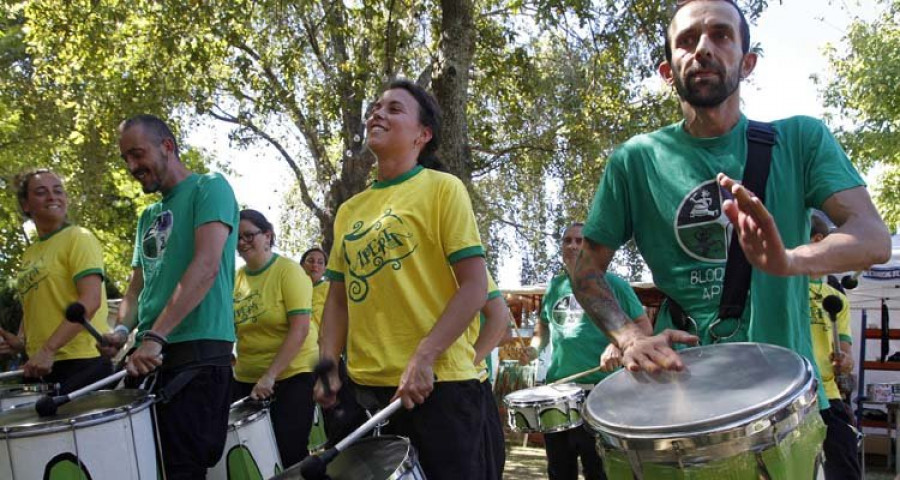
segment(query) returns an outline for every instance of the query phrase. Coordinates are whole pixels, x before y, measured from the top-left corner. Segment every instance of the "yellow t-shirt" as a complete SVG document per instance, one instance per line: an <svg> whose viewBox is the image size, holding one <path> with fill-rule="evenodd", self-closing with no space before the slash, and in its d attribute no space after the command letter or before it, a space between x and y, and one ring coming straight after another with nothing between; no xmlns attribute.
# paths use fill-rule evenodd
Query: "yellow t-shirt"
<svg viewBox="0 0 900 480"><path fill-rule="evenodd" d="M483 314L479 314L475 321L472 322L466 331L466 336L473 347L480 333L482 325L485 320ZM488 284L487 299L490 300L502 294L493 278L488 270L487 275ZM489 376L489 371L487 357L475 366L481 381L487 380Z"/></svg>
<svg viewBox="0 0 900 480"><path fill-rule="evenodd" d="M65 319L65 310L69 304L78 300L76 281L88 275L104 275L104 268L101 245L90 231L81 227L68 225L55 232L39 239L24 251L17 277L17 290L23 303L26 344L26 353L30 356L34 355ZM98 357L99 353L95 346L96 340L86 331L82 331L56 352L55 360L85 359ZM107 301L105 287L101 286L100 306L91 319L91 323L101 334L109 331L107 320Z"/></svg>
<svg viewBox="0 0 900 480"><path fill-rule="evenodd" d="M234 370L236 380L247 383L255 383L265 372L271 364L284 341L290 325L287 317L297 314L310 314L312 309L312 282L298 263L273 253L272 259L259 271L247 271L246 266L239 269L235 277L234 302L237 356ZM309 332L298 354L276 379L281 380L303 372L312 372L318 357L318 330L315 324L310 322Z"/></svg>
<svg viewBox="0 0 900 480"><path fill-rule="evenodd" d="M466 258L484 255L470 201L464 185L454 176L417 166L408 172L388 182L377 182L370 188L354 196L340 207L334 223L334 242L326 274L333 281L344 282L348 305L347 361L349 374L355 383L372 386L396 386L418 344L430 331L458 288L451 264ZM465 332L435 361L434 370L437 381L457 381L477 378L472 345Z"/></svg>
<svg viewBox="0 0 900 480"><path fill-rule="evenodd" d="M319 330L321 330L321 321L325 303L328 295L330 283L323 277L319 282L313 285L312 310L312 314L311 319Z"/></svg>
<svg viewBox="0 0 900 480"><path fill-rule="evenodd" d="M829 295L837 295L843 302L843 308L837 315L837 326L840 341L852 343L852 335L849 323L850 319L849 308L849 303L845 295L821 280L809 280L810 302L811 334L815 360L821 376L826 394L829 399L841 399L840 394L834 377L834 372L830 357L833 352L832 323L829 315L822 307L823 299Z"/></svg>

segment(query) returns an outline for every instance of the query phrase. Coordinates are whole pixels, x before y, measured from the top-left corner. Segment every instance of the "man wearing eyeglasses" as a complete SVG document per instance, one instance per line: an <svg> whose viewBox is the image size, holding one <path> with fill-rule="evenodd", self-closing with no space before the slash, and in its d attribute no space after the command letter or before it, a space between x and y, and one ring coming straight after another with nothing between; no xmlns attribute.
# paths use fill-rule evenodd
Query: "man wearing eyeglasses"
<svg viewBox="0 0 900 480"><path fill-rule="evenodd" d="M539 324L531 345L520 363L533 360L548 344L552 345L552 354L545 381L549 383L598 366L602 354L610 370L618 366L620 353L615 346L610 346L607 338L601 330L584 315L584 311L573 295L570 280L583 240L582 223L573 223L566 228L562 238L561 253L565 271L552 279L543 298ZM579 459L584 478L588 480L606 479L601 460L595 447L595 437L583 426L544 435L548 466L548 476L550 480L577 480L579 473ZM648 335L652 333L652 325L634 291L626 281L611 273L606 273L605 277L617 302L630 320ZM580 385L587 391L609 374L602 371L578 379Z"/></svg>
<svg viewBox="0 0 900 480"><path fill-rule="evenodd" d="M785 346L813 360L808 323L808 276L861 269L886 260L890 254L890 237L859 175L826 127L818 119L793 117L773 122L775 135L765 206L735 180L742 178L747 155L747 121L740 109L740 82L753 72L758 56L750 50L749 25L738 7L728 0L698 0L680 3L665 33L665 58L658 71L679 97L684 120L654 132L634 137L615 151L609 159L584 229L585 241L574 274L575 294L587 313L623 351L623 365L632 370L683 369L682 360L671 347L674 343L753 341ZM690 331L667 329L654 336L645 335L619 308L603 276L617 248L633 237L653 274L655 284L683 309L681 326ZM753 269L746 306L740 318L717 318L731 231L737 229L740 245ZM808 209L815 207L827 212L839 228L824 241L806 246L809 229ZM657 318L657 329L673 325L673 302ZM829 405L822 394L820 404Z"/></svg>
<svg viewBox="0 0 900 480"><path fill-rule="evenodd" d="M126 367L130 376L139 377L155 372L155 393L162 399L155 407L164 470L168 479L202 479L222 454L228 421L231 373L230 362L234 339L233 312L234 255L238 222L238 206L230 186L220 174L195 175L181 162L175 137L163 121L150 115L139 115L121 123L119 143L121 155L129 172L141 185L145 193L161 193L162 197L143 211L138 224L130 283L119 310L116 329L107 338L111 346L104 349L106 354L112 354L123 345L131 329L137 326L139 346L129 357Z"/></svg>

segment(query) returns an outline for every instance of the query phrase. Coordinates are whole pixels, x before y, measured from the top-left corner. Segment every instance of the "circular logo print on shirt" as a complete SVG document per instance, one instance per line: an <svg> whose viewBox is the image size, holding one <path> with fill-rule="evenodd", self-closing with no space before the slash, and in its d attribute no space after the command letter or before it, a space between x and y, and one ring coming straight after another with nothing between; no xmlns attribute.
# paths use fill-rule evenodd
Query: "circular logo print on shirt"
<svg viewBox="0 0 900 480"><path fill-rule="evenodd" d="M724 263L727 258L728 245L731 237L732 225L722 210L723 191L715 180L710 180L697 186L686 195L679 206L675 218L675 233L679 244L685 253L694 258L701 261L715 263Z"/></svg>
<svg viewBox="0 0 900 480"><path fill-rule="evenodd" d="M162 258L166 248L173 226L173 215L171 211L167 210L158 214L144 234L142 240L142 252L144 256L149 259L155 259Z"/></svg>

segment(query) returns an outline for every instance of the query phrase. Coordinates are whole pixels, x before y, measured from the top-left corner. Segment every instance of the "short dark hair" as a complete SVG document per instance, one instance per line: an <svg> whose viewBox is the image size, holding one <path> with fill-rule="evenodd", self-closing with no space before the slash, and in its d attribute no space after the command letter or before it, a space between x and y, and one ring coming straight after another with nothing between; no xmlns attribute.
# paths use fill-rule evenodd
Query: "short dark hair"
<svg viewBox="0 0 900 480"><path fill-rule="evenodd" d="M23 207L28 198L28 189L30 181L34 176L45 173L56 174L47 168L34 168L22 172L15 177L16 193L17 198L21 213L27 218L31 218L31 215L25 211Z"/></svg>
<svg viewBox="0 0 900 480"><path fill-rule="evenodd" d="M387 90L402 89L413 95L419 106L419 123L431 129L432 137L419 154L417 163L424 167L442 171L447 170L437 157L436 153L441 141L442 112L436 100L426 89L411 81L404 79L397 79L390 83Z"/></svg>
<svg viewBox="0 0 900 480"><path fill-rule="evenodd" d="M152 135L154 140L161 143L165 139L171 140L174 146L174 151L176 158L180 158L178 143L174 135L168 125L160 118L150 114L139 114L127 119L120 124L119 129L120 134L137 125L142 126L147 134Z"/></svg>
<svg viewBox="0 0 900 480"><path fill-rule="evenodd" d="M245 209L240 212L239 220L246 220L250 222L262 232L265 233L271 233L270 242L270 246L274 246L275 240L275 234L273 226L260 211L249 209Z"/></svg>
<svg viewBox="0 0 900 480"><path fill-rule="evenodd" d="M305 262L306 258L313 252L318 252L322 254L325 260L326 265L328 261L328 254L320 247L316 246L309 249L302 254L300 261L301 264Z"/></svg>
<svg viewBox="0 0 900 480"><path fill-rule="evenodd" d="M750 35L749 24L743 12L734 0L677 0L676 6L664 31L664 42L665 58L667 62L671 63L672 57L672 50L670 42L670 30L675 17L680 9L690 3L697 1L723 1L733 6L739 15L740 21L740 32L742 53L745 55L749 52L750 46Z"/></svg>

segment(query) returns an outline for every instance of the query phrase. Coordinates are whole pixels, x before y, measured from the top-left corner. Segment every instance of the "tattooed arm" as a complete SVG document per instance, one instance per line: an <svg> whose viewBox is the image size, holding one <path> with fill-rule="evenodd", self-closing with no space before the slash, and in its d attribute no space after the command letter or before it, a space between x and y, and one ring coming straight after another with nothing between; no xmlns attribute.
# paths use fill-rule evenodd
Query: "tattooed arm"
<svg viewBox="0 0 900 480"><path fill-rule="evenodd" d="M673 343L697 343L697 337L677 330L666 330L658 335L649 336L622 311L605 278L610 263L615 252L610 248L594 242L585 237L576 265L573 281L573 291L579 303L590 318L623 352L623 365L631 371L645 370L649 372L654 372L660 369L671 370L680 370L684 367L679 356L669 346Z"/></svg>

